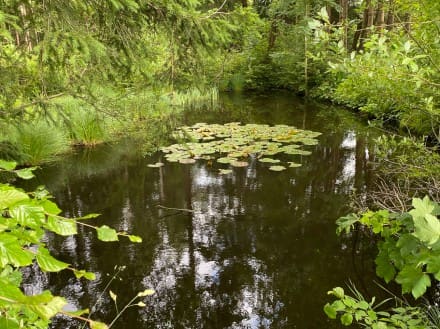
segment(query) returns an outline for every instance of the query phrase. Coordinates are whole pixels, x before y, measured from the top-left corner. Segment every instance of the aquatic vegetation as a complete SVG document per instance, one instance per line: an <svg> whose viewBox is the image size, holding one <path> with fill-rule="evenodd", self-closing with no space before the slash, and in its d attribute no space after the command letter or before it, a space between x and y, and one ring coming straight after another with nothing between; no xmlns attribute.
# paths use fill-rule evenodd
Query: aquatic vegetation
<svg viewBox="0 0 440 329"><path fill-rule="evenodd" d="M301 149L302 146L312 146L319 143L316 138L322 133L298 129L292 126L285 125L249 124L243 125L238 122L232 122L223 125L217 124L198 123L192 126L181 127L176 130L173 137L182 142L165 147L161 149L165 154L166 160L170 162L193 163L198 159L212 160L216 158L217 163L230 165L234 167L247 167L252 154L256 156L259 162L270 164L269 169L273 171L280 171L285 170L287 166L278 165L282 160L269 157L282 154L289 155L311 155L310 151ZM299 167L300 163L287 162L289 168Z"/></svg>

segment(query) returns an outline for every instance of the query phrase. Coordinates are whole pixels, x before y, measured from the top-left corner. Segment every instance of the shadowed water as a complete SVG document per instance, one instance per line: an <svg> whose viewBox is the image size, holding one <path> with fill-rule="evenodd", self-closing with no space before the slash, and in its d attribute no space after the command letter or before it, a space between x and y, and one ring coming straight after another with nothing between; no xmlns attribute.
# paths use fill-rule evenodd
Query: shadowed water
<svg viewBox="0 0 440 329"><path fill-rule="evenodd" d="M193 165L168 163L162 168L146 167L161 158L160 153L146 159L134 151L136 147L128 143L101 147L73 155L64 161L41 170L32 185L45 184L67 216L83 215L92 212L102 213L101 217L91 223L100 225L104 224L143 237L143 244L134 244L124 240L118 243L105 243L97 240L93 231L82 227L78 235L66 238L48 235L47 239L52 253L62 260L97 274L97 281L77 280L71 272L45 276L34 268L24 272L28 279L24 287L27 292L37 292L46 287L67 298L71 309L92 308L114 272L115 265L127 265L109 288L118 295L119 308L138 292L148 288L155 289L156 295L142 299L148 306L129 308L116 323L114 328L322 328L339 327L335 321L328 320L322 310L324 304L331 299L325 293L335 286L344 286L350 279L365 293L374 278L371 258L353 247L353 239L338 238L335 233L335 220L347 212L350 194L354 191L367 192L369 176L367 161L373 157L372 133L350 113L324 105L307 104L285 93L267 96L223 95L221 110L188 112L183 120L190 124L197 122L222 123L230 122L284 124L321 132L318 145L304 148L313 152L310 156L283 156L303 165L280 172L270 172L266 165L251 159L249 168L235 168L232 174L220 177L217 170L227 166L201 161ZM117 312L106 291L98 303L92 318L110 322ZM54 322L53 328L79 328L78 322L60 318ZM163 209L157 206L183 208L191 211Z"/></svg>

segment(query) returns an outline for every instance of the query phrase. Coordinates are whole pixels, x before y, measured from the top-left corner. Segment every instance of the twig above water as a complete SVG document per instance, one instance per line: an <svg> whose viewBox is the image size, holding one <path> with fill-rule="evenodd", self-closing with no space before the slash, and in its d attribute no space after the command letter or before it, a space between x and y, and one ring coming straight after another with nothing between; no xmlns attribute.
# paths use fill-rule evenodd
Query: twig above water
<svg viewBox="0 0 440 329"><path fill-rule="evenodd" d="M175 210L179 211L188 212L194 213L196 211L189 209L181 208L167 207L160 205L155 206L158 208L169 210Z"/></svg>

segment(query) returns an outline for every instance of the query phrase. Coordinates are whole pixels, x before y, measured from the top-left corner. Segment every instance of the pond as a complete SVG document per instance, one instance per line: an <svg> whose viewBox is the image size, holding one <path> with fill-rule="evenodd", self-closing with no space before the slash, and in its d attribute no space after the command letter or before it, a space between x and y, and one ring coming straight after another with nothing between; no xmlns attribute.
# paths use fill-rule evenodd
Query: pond
<svg viewBox="0 0 440 329"><path fill-rule="evenodd" d="M92 308L96 304L92 318L110 322L117 312L107 291L99 298L120 264L127 266L111 284L110 290L118 296L119 309L138 292L151 287L157 293L142 300L148 305L128 309L115 324L114 328L336 328L338 322L328 320L322 310L325 303L330 300L326 292L335 286L345 286L351 280L365 294L374 290L374 268L368 248L351 239L336 237L335 219L347 212L352 193L368 193L371 174L366 162L374 156L373 133L351 113L327 105L309 104L286 93L275 93L270 95L221 95L219 109L188 111L182 120L188 125L198 122L223 123L234 121L247 123L285 124L323 133L318 138L320 144L305 147L313 154L289 156L302 167L276 172L267 170L267 165L254 160L246 168L234 168L231 174L219 176L218 169L225 166L214 162L200 160L193 164L166 163L162 168L151 168L147 166L162 159L162 153L143 158L136 146L126 142L111 146L107 145L79 152L53 165L43 168L26 189L45 184L67 216L82 215L93 212L102 214L93 224L106 225L141 236L144 243L136 244L126 241L106 243L97 240L94 232L84 227L78 235L65 238L48 235L47 242L53 254L76 267L97 273L97 281L77 280L69 270L57 275L44 275L35 268L29 268L25 273L27 280L23 288L29 293L35 293L47 288L67 298L71 309ZM78 328L79 324L74 320L58 318L52 328ZM182 211L163 207L191 210Z"/></svg>

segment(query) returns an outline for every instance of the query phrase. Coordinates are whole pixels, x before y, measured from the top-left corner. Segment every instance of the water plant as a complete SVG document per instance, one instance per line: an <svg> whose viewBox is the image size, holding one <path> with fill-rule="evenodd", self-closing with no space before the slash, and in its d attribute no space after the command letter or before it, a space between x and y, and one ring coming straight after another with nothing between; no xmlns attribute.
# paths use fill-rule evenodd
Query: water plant
<svg viewBox="0 0 440 329"><path fill-rule="evenodd" d="M174 133L174 137L183 142L165 147L161 149L166 154L165 159L170 162L189 163L194 163L196 159L211 160L215 158L217 163L229 165L233 167L244 167L248 165L248 159L254 156L262 163L270 164L269 169L275 171L283 171L287 167L280 164L281 160L269 157L279 154L292 155L310 155L310 151L301 149L301 146L308 146L318 144L317 136L321 133L298 129L292 126L284 125L249 124L243 125L238 122L233 122L222 125L214 124L198 123L192 126L179 127ZM288 162L290 167L299 167L300 163Z"/></svg>

